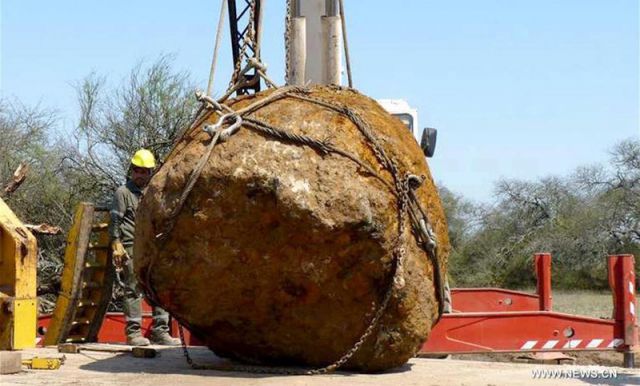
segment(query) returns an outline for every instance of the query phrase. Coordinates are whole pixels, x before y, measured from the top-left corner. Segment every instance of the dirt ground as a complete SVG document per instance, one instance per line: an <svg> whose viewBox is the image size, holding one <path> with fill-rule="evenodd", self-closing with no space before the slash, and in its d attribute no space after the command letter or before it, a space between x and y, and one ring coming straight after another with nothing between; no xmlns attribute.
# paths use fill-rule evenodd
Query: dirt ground
<svg viewBox="0 0 640 386"><path fill-rule="evenodd" d="M581 366L599 366L618 367L622 366L623 354L616 352L566 352L566 356L575 359L564 361L564 364L571 364ZM502 354L477 354L453 355L449 358L456 360L465 361L496 362L533 363L535 362L528 359L522 354L500 353ZM637 353L635 361L635 367L640 369L640 353Z"/></svg>
<svg viewBox="0 0 640 386"><path fill-rule="evenodd" d="M134 358L128 353L111 353L86 351L79 354L66 354L65 364L58 370L26 370L18 374L0 376L0 385L80 385L84 386L117 385L155 386L164 385L336 385L555 385L617 385L640 384L640 371L617 368L608 368L617 372L617 377L546 379L534 378L533 372L546 369L579 369L581 366L565 366L530 364L430 359L416 358L401 368L381 374L364 374L342 373L318 376L289 376L254 374L238 372L223 372L208 370L193 371L186 363L180 348L161 348L159 357L151 359ZM192 348L191 353L196 363L207 364L221 361L205 348ZM32 356L60 356L55 348L24 350L23 359Z"/></svg>

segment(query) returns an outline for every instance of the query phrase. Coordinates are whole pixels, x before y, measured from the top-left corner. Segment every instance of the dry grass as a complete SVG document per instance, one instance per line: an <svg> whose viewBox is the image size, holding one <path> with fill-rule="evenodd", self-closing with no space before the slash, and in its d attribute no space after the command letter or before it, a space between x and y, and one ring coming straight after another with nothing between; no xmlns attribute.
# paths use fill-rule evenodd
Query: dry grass
<svg viewBox="0 0 640 386"><path fill-rule="evenodd" d="M587 316L599 318L605 318L609 319L613 318L613 299L611 291L568 290L560 290L552 289L552 311L570 314ZM515 289L518 291L535 294L536 288L527 288L525 289Z"/></svg>
<svg viewBox="0 0 640 386"><path fill-rule="evenodd" d="M613 306L613 301L611 292L607 291L602 292L598 291L568 290L557 290L552 293L553 299L553 310L558 312L602 318L612 318Z"/></svg>

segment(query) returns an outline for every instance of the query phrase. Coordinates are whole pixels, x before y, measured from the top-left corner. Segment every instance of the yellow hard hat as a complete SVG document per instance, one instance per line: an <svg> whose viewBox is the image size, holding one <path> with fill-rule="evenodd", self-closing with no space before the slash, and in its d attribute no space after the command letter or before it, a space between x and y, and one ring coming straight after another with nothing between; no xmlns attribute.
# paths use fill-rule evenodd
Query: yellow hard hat
<svg viewBox="0 0 640 386"><path fill-rule="evenodd" d="M151 169L156 167L156 163L154 155L150 151L146 149L139 149L134 155L131 160L131 164L138 167Z"/></svg>

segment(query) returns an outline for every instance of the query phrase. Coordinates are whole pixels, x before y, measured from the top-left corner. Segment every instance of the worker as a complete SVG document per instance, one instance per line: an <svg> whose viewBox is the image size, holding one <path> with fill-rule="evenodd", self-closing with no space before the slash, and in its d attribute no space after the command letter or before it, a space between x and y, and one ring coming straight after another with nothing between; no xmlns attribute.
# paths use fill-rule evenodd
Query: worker
<svg viewBox="0 0 640 386"><path fill-rule="evenodd" d="M134 346L145 346L151 343L162 345L179 345L179 340L169 335L168 318L168 313L160 307L153 307L153 320L151 341L143 336L141 331L142 313L141 309L142 297L133 269L133 250L135 227L136 211L140 200L156 166L155 157L148 149L139 149L131 160L128 179L125 185L119 187L116 191L112 201L110 231L112 256L115 269L121 276L124 292L124 311L126 322L125 331L127 338L127 344Z"/></svg>

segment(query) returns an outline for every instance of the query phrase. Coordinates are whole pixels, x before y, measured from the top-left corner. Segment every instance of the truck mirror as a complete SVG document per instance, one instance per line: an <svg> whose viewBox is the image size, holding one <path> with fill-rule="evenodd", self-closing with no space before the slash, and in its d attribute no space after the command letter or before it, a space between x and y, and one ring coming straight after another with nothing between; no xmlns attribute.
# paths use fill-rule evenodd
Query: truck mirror
<svg viewBox="0 0 640 386"><path fill-rule="evenodd" d="M433 128L424 128L421 138L420 145L422 149L425 156L430 158L434 156L436 146L437 134L437 130Z"/></svg>

